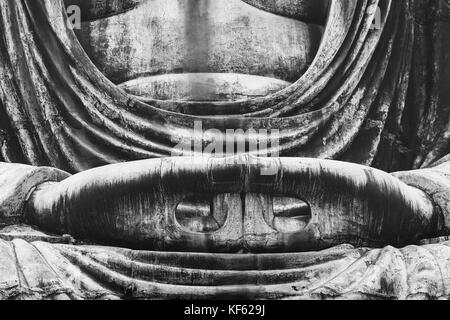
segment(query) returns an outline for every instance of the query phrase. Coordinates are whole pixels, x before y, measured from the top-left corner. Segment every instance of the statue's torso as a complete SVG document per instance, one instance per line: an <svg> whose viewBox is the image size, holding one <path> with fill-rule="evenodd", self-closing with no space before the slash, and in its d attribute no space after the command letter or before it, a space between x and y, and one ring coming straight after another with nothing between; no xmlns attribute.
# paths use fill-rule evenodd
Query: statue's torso
<svg viewBox="0 0 450 320"><path fill-rule="evenodd" d="M298 79L313 60L319 44L323 27L313 23L306 23L294 18L284 17L282 8L268 12L264 5L258 8L241 0L218 1L214 0L191 1L177 0L154 0L144 2L134 9L121 14L84 23L77 34L86 51L104 74L117 83L124 83L123 87L133 94L160 99L203 100L234 100L246 97L263 96L284 88ZM283 8L297 7L288 3Z"/></svg>

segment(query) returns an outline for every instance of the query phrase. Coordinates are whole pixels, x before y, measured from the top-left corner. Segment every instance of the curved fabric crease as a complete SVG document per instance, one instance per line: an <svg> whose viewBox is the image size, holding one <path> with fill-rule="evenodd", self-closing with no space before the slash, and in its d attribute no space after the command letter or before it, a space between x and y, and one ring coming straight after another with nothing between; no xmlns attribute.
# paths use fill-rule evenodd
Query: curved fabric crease
<svg viewBox="0 0 450 320"><path fill-rule="evenodd" d="M50 165L74 172L110 163L178 154L174 147L188 137L201 141L204 146L223 138L227 129L280 130L276 137L281 142L275 147L260 151L256 154L274 154L350 160L356 163L371 164L387 118L378 114L393 102L382 99L384 90L391 92L395 76L383 78L384 71L389 66L388 72L403 73L401 79L407 79L408 68L393 66L390 56L397 57L407 43L391 45L393 40L407 37L412 31L404 24L397 30L396 14L405 11L410 11L409 1L391 4L389 0L351 1L332 1L323 39L315 60L303 76L291 86L267 97L237 102L230 105L212 107L218 113L213 116L204 115L201 106L173 106L172 111L162 109L161 101L140 101L119 89L100 73L86 55L72 30L65 25L63 3L58 0L33 1L27 0L16 1L8 0L8 6L3 5L1 19L6 41L1 51L2 95L3 107L16 130L22 155L29 164ZM361 139L368 140L372 146L370 154L353 150ZM203 130L214 129L224 132L213 134L199 134L193 131L196 120L202 122ZM382 27L374 30L371 26L378 5L382 11ZM19 48L26 58L12 59L8 49ZM356 116L357 126L342 126L342 119ZM405 94L405 89L398 97L398 106L404 105ZM377 130L366 130L374 120L378 122ZM190 109L193 114L181 114L180 109ZM334 30L346 30L341 34L336 34ZM21 39L14 38L14 34L22 34ZM369 120L371 113L379 118ZM398 118L400 112L391 111ZM14 9L15 14L7 11ZM33 90L24 90L25 86Z"/></svg>
<svg viewBox="0 0 450 320"><path fill-rule="evenodd" d="M2 299L136 299L152 297L170 299L182 298L199 299L227 299L231 298L276 299L412 299L419 297L433 299L448 299L449 277L442 273L450 267L447 257L450 251L449 243L407 247L400 249L389 247L381 249L354 248L350 246L342 246L314 253L248 256L234 255L189 254L164 252L136 251L126 249L88 246L74 246L17 240L10 242L0 240L0 251L10 266L11 272L0 274ZM280 258L288 264L264 270L259 266L270 266ZM31 263L42 277L37 279L29 268L20 269ZM233 258L237 266L248 266L247 270L241 270L228 263ZM199 262L215 266L214 270L204 270ZM239 283L241 278L247 281L246 286ZM22 274L22 279L18 279L18 269ZM188 277L189 273L201 275ZM255 262L250 264L244 260Z"/></svg>

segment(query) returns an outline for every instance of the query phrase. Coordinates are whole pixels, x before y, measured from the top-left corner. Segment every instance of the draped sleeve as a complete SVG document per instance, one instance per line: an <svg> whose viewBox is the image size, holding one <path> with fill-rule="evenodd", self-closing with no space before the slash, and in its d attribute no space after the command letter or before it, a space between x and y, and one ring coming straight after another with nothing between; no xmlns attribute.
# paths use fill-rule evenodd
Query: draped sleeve
<svg viewBox="0 0 450 320"><path fill-rule="evenodd" d="M446 35L450 26L444 21L448 14L444 1L332 0L322 40L315 58L301 78L287 88L264 97L229 103L225 105L210 103L143 100L129 95L106 78L91 61L68 24L65 5L78 2L58 0L4 0L0 5L0 155L4 161L51 166L73 173L112 163L185 154L175 149L187 136L206 145L223 137L227 129L277 130L274 137L280 143L260 149L258 155L272 155L334 159L374 166L387 172L423 168L449 153L448 91L444 84L449 81L448 62L445 57L449 44ZM102 15L112 11L139 10L140 1L121 0L113 7L95 11ZM213 134L196 133L193 129L199 120L204 130L215 129ZM380 24L373 25L375 17Z"/></svg>

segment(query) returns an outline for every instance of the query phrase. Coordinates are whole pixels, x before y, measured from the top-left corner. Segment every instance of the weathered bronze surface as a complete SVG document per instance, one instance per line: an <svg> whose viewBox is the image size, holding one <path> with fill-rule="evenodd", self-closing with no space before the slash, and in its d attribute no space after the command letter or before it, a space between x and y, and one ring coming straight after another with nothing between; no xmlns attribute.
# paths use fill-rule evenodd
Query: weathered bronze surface
<svg viewBox="0 0 450 320"><path fill-rule="evenodd" d="M448 238L450 234L450 104L449 13L447 1L431 0L197 0L94 0L2 0L0 8L0 227L0 298L101 299L130 298L254 298L285 299L356 298L407 299L448 298L450 265ZM74 30L67 22L66 7L75 5L81 7L81 29Z"/></svg>

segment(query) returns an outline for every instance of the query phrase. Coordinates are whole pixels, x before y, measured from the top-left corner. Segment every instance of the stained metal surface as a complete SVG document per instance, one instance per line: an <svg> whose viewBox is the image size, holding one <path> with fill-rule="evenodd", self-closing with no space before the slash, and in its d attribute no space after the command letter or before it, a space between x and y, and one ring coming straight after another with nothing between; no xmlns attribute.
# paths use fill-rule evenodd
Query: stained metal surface
<svg viewBox="0 0 450 320"><path fill-rule="evenodd" d="M237 252L244 249L253 252L275 252L315 250L343 243L373 246L406 244L437 231L437 213L429 198L420 190L408 186L389 174L363 166L334 161L294 158L277 159L277 169L273 175L267 176L260 173L270 163L274 165L273 159L247 157L225 158L185 158L181 157L133 162L107 166L77 174L59 183L44 184L33 192L28 207L27 218L32 224L69 233L79 238L154 250L217 252Z"/></svg>

